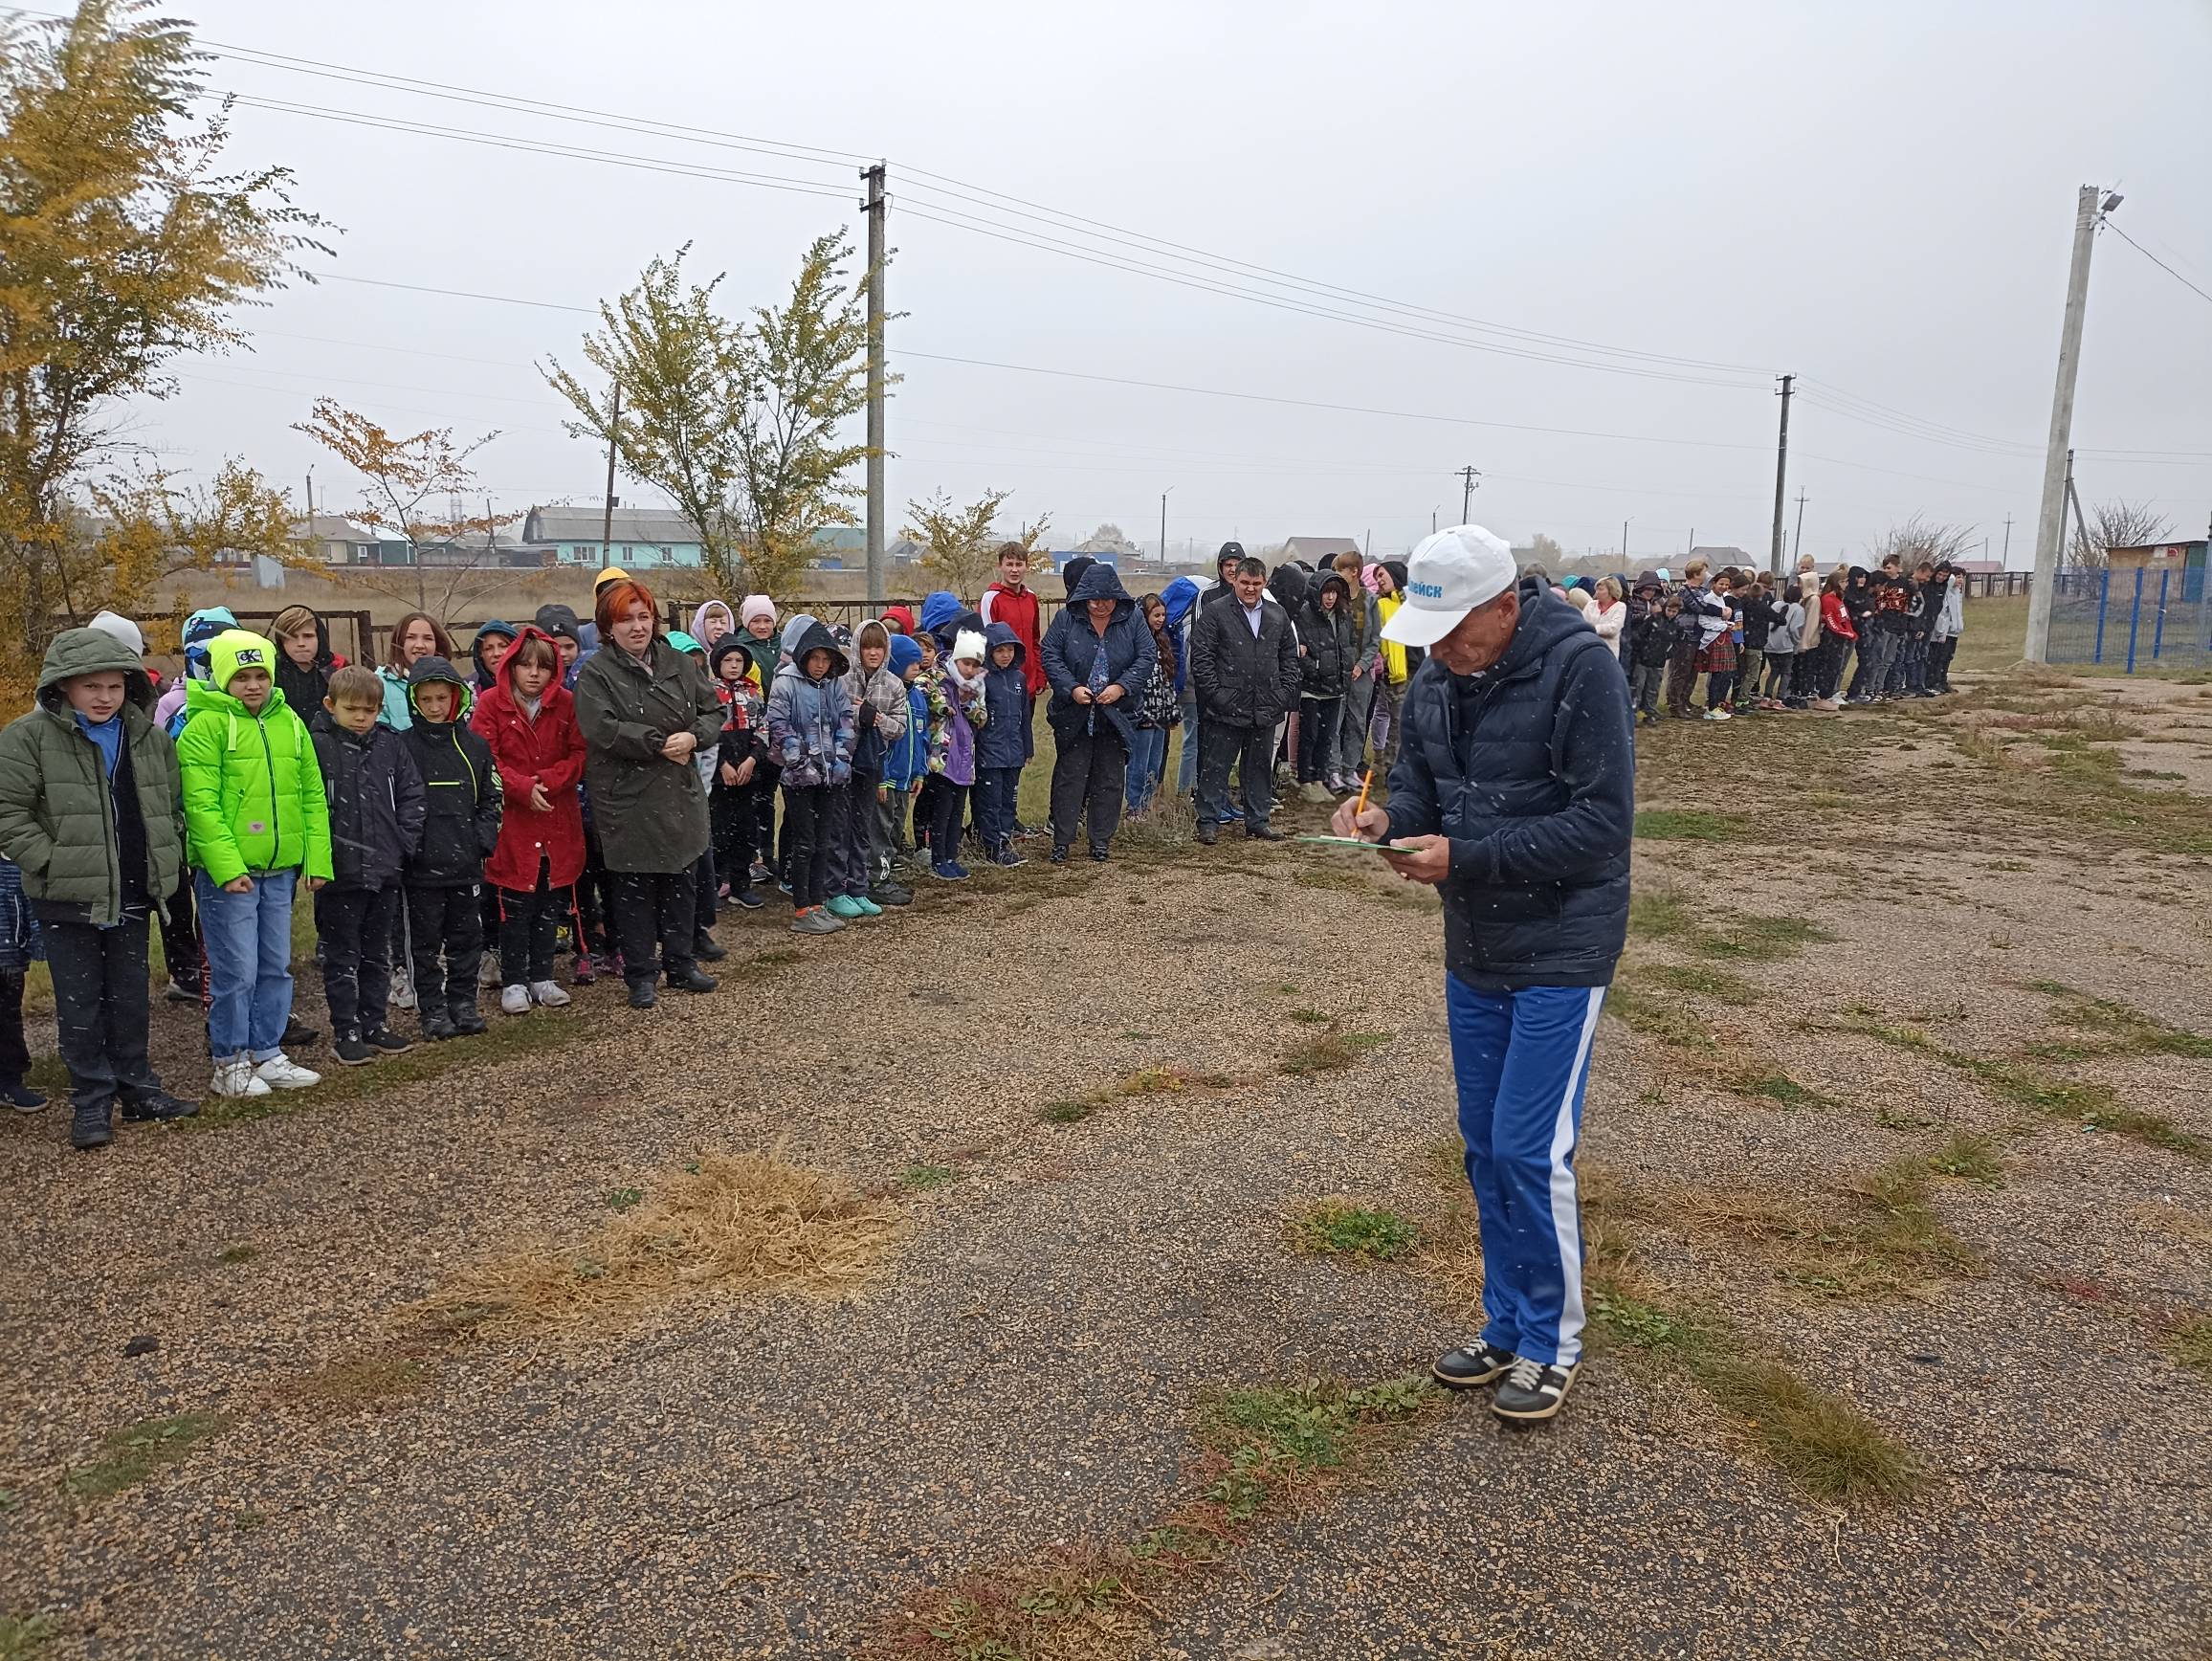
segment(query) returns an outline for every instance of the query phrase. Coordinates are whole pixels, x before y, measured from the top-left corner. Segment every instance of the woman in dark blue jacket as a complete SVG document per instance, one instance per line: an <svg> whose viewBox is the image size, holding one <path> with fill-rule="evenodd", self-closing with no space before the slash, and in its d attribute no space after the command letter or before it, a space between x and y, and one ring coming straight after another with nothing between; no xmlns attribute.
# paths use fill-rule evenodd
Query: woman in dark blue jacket
<svg viewBox="0 0 2212 1661"><path fill-rule="evenodd" d="M1052 694L1047 714L1058 746L1051 782L1053 863L1064 863L1078 823L1087 817L1091 858L1103 862L1121 814L1128 761L1135 735L1134 723L1158 663L1156 643L1138 616L1136 605L1111 566L1095 563L1084 572L1045 636L1041 653Z"/></svg>

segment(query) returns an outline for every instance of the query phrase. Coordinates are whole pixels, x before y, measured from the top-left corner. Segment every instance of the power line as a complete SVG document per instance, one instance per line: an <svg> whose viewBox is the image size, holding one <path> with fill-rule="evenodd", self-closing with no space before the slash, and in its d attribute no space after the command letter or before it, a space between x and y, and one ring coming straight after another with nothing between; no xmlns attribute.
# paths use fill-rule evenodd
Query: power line
<svg viewBox="0 0 2212 1661"><path fill-rule="evenodd" d="M2212 302L2212 293L2202 288L2137 242L2116 224L2107 217L2103 224L2139 253L2201 298Z"/></svg>

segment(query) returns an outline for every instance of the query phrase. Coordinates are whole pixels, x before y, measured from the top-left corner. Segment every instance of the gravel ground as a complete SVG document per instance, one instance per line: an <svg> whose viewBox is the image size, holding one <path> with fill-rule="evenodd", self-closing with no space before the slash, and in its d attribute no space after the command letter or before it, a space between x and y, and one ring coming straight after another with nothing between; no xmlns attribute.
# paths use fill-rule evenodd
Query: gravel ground
<svg viewBox="0 0 2212 1661"><path fill-rule="evenodd" d="M414 1081L209 1132L132 1133L99 1158L70 1155L61 1113L0 1124L11 1250L0 1263L0 1366L11 1408L0 1434L0 1615L47 1620L45 1657L836 1657L926 1587L1060 1544L1128 1542L1175 1501L1198 1406L1221 1385L1408 1372L1466 1329L1419 1272L1300 1257L1282 1225L1299 1200L1342 1191L1421 1214L1435 1204L1427 1152L1450 1126L1436 922L1398 888L1236 840L1166 859L999 874L787 959L778 916L726 919L734 977L721 993L633 1017L605 986L533 1021L548 1043ZM2163 1356L2167 1322L2212 1309L2212 1165L2028 1108L1933 1057L1830 1028L1855 1006L1980 1058L2079 1034L2027 981L2047 978L2201 1031L2212 906L2204 859L2090 824L1951 748L1960 714L1908 712L1662 731L1648 741L1644 800L1740 812L1733 840L1640 842L1637 885L1742 914L1807 917L1838 937L1779 960L1722 963L1759 990L1750 1007L1682 993L1731 1058L1780 1067L1837 1102L1788 1109L1730 1089L1715 1060L1605 1023L1589 1100L1586 1153L1624 1181L1814 1195L1961 1129L1989 1133L2003 1167L1997 1183L1939 1181L1932 1203L1984 1266L1900 1303L1810 1302L1740 1255L1666 1234L1653 1252L1803 1375L1852 1401L1936 1473L1929 1492L1901 1507L1825 1506L1794 1490L1698 1392L1615 1343L1603 1346L1554 1428L1506 1433L1471 1400L1424 1421L1372 1470L1262 1527L1250 1549L1163 1598L1158 1656L2201 1656L2212 1631L2212 1382ZM917 1164L950 1164L959 1179L902 1199L911 1229L874 1288L853 1303L691 1300L628 1331L395 1349L395 1314L475 1257L546 1231L572 1240L698 1149L763 1147L887 1188ZM2212 1138L2204 1060L2149 1052L2032 1064ZM223 1427L168 1470L99 1500L64 1487L121 1426L181 1412L223 1414ZM1111 1101L1079 1124L1040 1123L1038 1108L1169 1063L1223 1083ZM1319 1029L1301 1010L1388 1039L1344 1071L1295 1078L1276 1064ZM359 1400L329 1387L365 1358L411 1366L395 1393ZM2095 686L2147 725L2197 689ZM1701 964L1677 942L1639 938L1632 963ZM163 1055L194 1063L192 1025L166 1014Z"/></svg>

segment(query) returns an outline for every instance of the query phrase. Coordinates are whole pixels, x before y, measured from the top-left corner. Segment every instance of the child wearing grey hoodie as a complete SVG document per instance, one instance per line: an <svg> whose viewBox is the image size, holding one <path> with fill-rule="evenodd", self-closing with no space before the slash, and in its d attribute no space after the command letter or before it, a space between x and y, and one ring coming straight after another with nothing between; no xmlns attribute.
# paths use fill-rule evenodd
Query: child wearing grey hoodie
<svg viewBox="0 0 2212 1661"><path fill-rule="evenodd" d="M864 622L853 641L852 667L843 681L853 710L854 731L851 782L840 796L833 793L827 907L844 921L880 915L885 903L904 903L912 897L905 890L885 889L880 900L872 880L879 856L888 859L875 805L887 751L904 736L909 710L906 684L889 670L890 631L881 620Z"/></svg>

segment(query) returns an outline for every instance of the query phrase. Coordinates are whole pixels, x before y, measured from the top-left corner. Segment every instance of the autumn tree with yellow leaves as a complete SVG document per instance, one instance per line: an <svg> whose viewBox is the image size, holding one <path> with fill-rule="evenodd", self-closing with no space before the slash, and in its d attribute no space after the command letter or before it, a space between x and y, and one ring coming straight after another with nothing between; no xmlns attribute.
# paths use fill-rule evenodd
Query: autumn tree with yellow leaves
<svg viewBox="0 0 2212 1661"><path fill-rule="evenodd" d="M291 533L285 498L235 460L197 489L137 456L120 430L126 399L172 395L175 358L240 344L234 311L299 277L324 223L292 203L288 169L221 172L228 112L198 113L204 57L183 28L142 0L87 0L65 21L0 20L0 674L21 676L55 627L140 605L168 574L212 563L219 552L282 552Z"/></svg>

